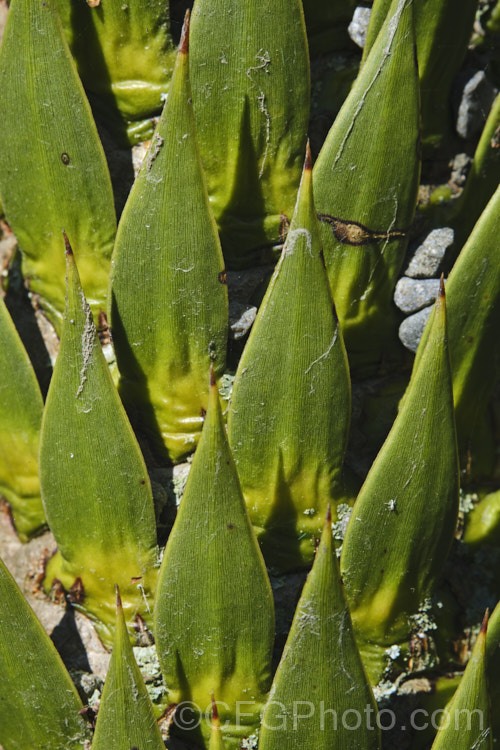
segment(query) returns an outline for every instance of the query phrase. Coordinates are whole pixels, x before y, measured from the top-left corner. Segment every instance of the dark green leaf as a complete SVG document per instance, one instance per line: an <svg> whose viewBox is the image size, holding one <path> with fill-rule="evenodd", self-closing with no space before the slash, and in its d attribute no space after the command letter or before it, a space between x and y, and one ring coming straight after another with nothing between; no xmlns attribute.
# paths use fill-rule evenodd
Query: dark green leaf
<svg viewBox="0 0 500 750"><path fill-rule="evenodd" d="M449 356L447 342L444 288L436 303L434 321L425 349L413 370L412 377L396 420L361 489L348 525L342 549L341 569L360 649L370 677L377 682L385 665L385 649L394 644L405 648L411 631L411 618L431 593L440 575L454 535L457 520L459 477Z"/></svg>
<svg viewBox="0 0 500 750"><path fill-rule="evenodd" d="M310 563L313 558L315 540L321 533L328 503L341 498L341 472L350 419L350 384L345 350L320 252L321 248L312 192L310 165L304 171L295 212L283 251L261 306L236 374L229 414L229 438L250 516L268 563L283 570Z"/></svg>
<svg viewBox="0 0 500 750"><path fill-rule="evenodd" d="M419 104L418 75L415 56L412 4L406 0L394 0L388 17L367 60L328 135L314 169L314 196L320 222L322 243L333 296L341 324L351 367L356 370L371 370L384 359L395 357L400 347L397 337L397 320L392 299L394 287L402 264L415 208L419 178Z"/></svg>

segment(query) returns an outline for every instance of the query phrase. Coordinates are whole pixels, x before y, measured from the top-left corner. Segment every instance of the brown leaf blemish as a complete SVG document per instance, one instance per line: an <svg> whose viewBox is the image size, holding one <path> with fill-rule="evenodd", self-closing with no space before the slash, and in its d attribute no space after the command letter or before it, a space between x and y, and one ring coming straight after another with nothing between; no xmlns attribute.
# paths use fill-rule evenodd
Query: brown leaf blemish
<svg viewBox="0 0 500 750"><path fill-rule="evenodd" d="M83 583L81 578L77 577L71 587L67 595L67 600L73 604L80 604L84 602L85 598L85 591Z"/></svg>
<svg viewBox="0 0 500 750"><path fill-rule="evenodd" d="M326 223L331 227L334 236L339 243L355 246L360 246L403 239L407 238L408 230L393 230L386 232L380 232L372 230L358 222L345 220L325 214L318 213L318 218L321 222Z"/></svg>

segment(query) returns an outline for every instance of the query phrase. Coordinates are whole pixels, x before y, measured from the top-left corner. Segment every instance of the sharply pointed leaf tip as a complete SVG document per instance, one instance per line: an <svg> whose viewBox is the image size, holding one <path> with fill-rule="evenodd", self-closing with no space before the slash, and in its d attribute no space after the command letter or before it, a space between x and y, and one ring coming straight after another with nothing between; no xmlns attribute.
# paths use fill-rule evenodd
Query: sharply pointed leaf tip
<svg viewBox="0 0 500 750"><path fill-rule="evenodd" d="M211 387L215 387L216 385L216 381L214 368L212 362L210 365L210 385Z"/></svg>
<svg viewBox="0 0 500 750"><path fill-rule="evenodd" d="M119 587L116 583L115 585L116 602L116 606L117 612L122 610L122 602Z"/></svg>
<svg viewBox="0 0 500 750"><path fill-rule="evenodd" d="M179 52L182 54L188 54L189 50L189 42L190 20L190 11L191 10L187 9L185 14L184 21L182 29L180 42L179 47Z"/></svg>
<svg viewBox="0 0 500 750"><path fill-rule="evenodd" d="M445 290L444 275L442 272L440 279L440 284L439 295L441 298L445 298Z"/></svg>
<svg viewBox="0 0 500 750"><path fill-rule="evenodd" d="M220 727L220 721L217 706L214 695L214 693L212 690L212 722L213 726L218 727Z"/></svg>
<svg viewBox="0 0 500 750"><path fill-rule="evenodd" d="M63 231L63 235L65 247L65 252L67 256L73 256L73 251L66 233L64 229Z"/></svg>
<svg viewBox="0 0 500 750"><path fill-rule="evenodd" d="M488 627L489 617L489 608L487 608L484 616L480 630L480 634L482 634L486 635Z"/></svg>
<svg viewBox="0 0 500 750"><path fill-rule="evenodd" d="M306 146L306 153L304 165L304 170L307 171L311 171L312 169L312 159L309 140L308 139Z"/></svg>

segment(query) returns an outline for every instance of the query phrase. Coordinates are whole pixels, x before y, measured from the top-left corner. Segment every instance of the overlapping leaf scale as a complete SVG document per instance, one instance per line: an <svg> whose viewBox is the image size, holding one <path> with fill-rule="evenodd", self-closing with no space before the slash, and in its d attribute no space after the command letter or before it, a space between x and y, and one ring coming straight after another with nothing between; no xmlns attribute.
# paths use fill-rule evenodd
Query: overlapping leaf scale
<svg viewBox="0 0 500 750"><path fill-rule="evenodd" d="M120 374L119 390L134 425L150 436L157 453L177 462L194 449L198 441L208 400L208 382L206 374L212 361L218 378L225 368L228 308L223 259L215 223L210 207L197 146L188 73L188 28L186 24L167 102L139 175L134 185L120 222L113 259L110 318Z"/></svg>
<svg viewBox="0 0 500 750"><path fill-rule="evenodd" d="M191 70L193 98L201 155L207 178L209 194L219 228L224 256L229 267L244 267L276 258L273 246L280 245L283 229L291 216L299 183L308 127L310 82L306 34L301 1L295 0L196 0L193 8Z"/></svg>
<svg viewBox="0 0 500 750"><path fill-rule="evenodd" d="M240 747L241 739L254 733L260 722L260 716L271 682L271 658L274 635L273 599L262 556L247 514L233 460L228 447L217 388L212 377L209 405L200 443L196 452L175 523L167 543L161 567L155 610L155 639L170 703L183 704L183 713L177 718L177 728L189 731L186 700L193 709L190 739L207 748L211 732L210 711L212 691L217 697L224 745L233 750Z"/></svg>
<svg viewBox="0 0 500 750"><path fill-rule="evenodd" d="M316 750L378 750L382 745L377 721L377 709L355 640L347 604L340 579L336 554L332 540L331 517L328 513L314 563L303 590L263 716L258 750L302 750L307 747Z"/></svg>
<svg viewBox="0 0 500 750"><path fill-rule="evenodd" d="M437 301L433 325L424 352L414 367L411 380L393 427L372 466L358 496L347 528L342 550L341 569L361 653L370 677L377 683L386 665L385 649L395 643L405 649L411 630L411 618L431 593L440 575L451 545L457 522L459 476L450 367L447 341L444 290Z"/></svg>
<svg viewBox="0 0 500 750"><path fill-rule="evenodd" d="M139 616L149 622L157 574L157 557L155 516L150 483L144 461L113 382L97 336L91 313L82 291L74 258L68 246L67 257L67 300L60 348L46 402L40 444L40 477L42 496L48 522L58 544L58 553L48 561L44 585L46 589L62 584L77 607L94 620L100 636L106 644L111 644L115 620L114 603L114 584L120 585L126 617L129 623Z"/></svg>
<svg viewBox="0 0 500 750"><path fill-rule="evenodd" d="M0 131L0 191L7 219L17 237L23 253L23 271L32 291L39 294L43 309L59 332L64 308L64 257L60 250L61 232L65 229L78 248L78 258L83 286L94 315L105 310L110 260L116 229L116 222L111 182L104 154L86 97L62 31L54 0L12 0L0 54L0 89L2 93L2 127Z"/></svg>
<svg viewBox="0 0 500 750"><path fill-rule="evenodd" d="M409 0L393 0L388 17L374 45L326 139L314 168L314 197L320 221L321 239L332 292L341 324L351 367L361 373L376 369L382 362L398 357L397 322L392 299L394 288L403 260L416 204L420 166L419 129L419 85L414 45L413 8Z"/></svg>
<svg viewBox="0 0 500 750"><path fill-rule="evenodd" d="M303 174L295 212L281 257L270 282L237 370L228 417L229 440L236 463L249 513L268 564L278 569L285 570L309 564L313 559L315 539L320 536L328 503L342 498L341 472L350 421L350 384L345 350L322 259L318 227L312 193L310 161Z"/></svg>

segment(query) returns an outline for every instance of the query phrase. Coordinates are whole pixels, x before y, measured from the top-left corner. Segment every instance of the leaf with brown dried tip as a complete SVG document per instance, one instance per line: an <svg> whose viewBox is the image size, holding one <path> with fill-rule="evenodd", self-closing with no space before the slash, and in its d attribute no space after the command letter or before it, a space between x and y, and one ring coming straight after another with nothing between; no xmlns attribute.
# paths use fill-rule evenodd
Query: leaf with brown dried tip
<svg viewBox="0 0 500 750"><path fill-rule="evenodd" d="M212 360L218 379L225 368L228 316L227 287L224 282L224 262L206 188L197 146L189 80L188 56L189 18L188 14L167 102L140 172L129 197L118 228L110 286L110 319L120 375L119 391L134 425L150 438L156 454L175 463L194 450L200 435L208 399L207 371Z"/></svg>
<svg viewBox="0 0 500 750"><path fill-rule="evenodd" d="M232 750L240 747L242 738L250 736L259 725L260 715L271 681L271 658L274 636L273 598L263 559L247 514L236 471L227 443L217 387L212 379L207 415L199 445L194 456L184 495L166 547L161 567L155 607L155 641L170 703L190 702L200 713L200 722L191 732L180 716L176 729L188 734L190 739L207 748L212 729L209 717L211 690L218 698L224 745ZM238 717L239 701L245 701L245 714Z"/></svg>
<svg viewBox="0 0 500 750"><path fill-rule="evenodd" d="M371 468L355 503L355 509L348 523L342 550L341 569L355 630L363 660L372 681L377 683L386 666L385 650L394 643L406 650L411 628L411 618L430 594L440 576L455 533L458 511L459 476L447 331L444 288L436 301L434 320L426 346L419 361L415 362L410 383L393 426Z"/></svg>
<svg viewBox="0 0 500 750"><path fill-rule="evenodd" d="M38 382L28 356L0 293L0 496L8 501L13 522L20 539L24 542L41 531L45 524L45 515L41 501L38 474L38 447L43 408L43 401Z"/></svg>
<svg viewBox="0 0 500 750"><path fill-rule="evenodd" d="M118 587L116 587L116 627L112 654L100 703L92 746L92 750L128 750L134 746L151 750L164 750L164 745L154 714L152 705L141 674L135 659L128 634Z"/></svg>
<svg viewBox="0 0 500 750"><path fill-rule="evenodd" d="M119 583L128 622L139 614L147 623L151 620L150 607L155 588L158 562L155 516L151 488L145 464L115 387L99 343L91 313L81 287L74 257L68 245L67 261L67 299L60 348L47 398L40 441L40 476L42 497L49 525L56 539L59 551L47 564L44 586L48 591L55 579L64 585L76 607L94 620L100 637L110 646L115 623L114 584Z"/></svg>
<svg viewBox="0 0 500 750"><path fill-rule="evenodd" d="M274 260L281 242L282 215L291 216L300 179L309 118L310 76L306 34L301 0L197 0L193 8L191 44L191 80L200 151L206 175L211 202L220 233L225 260L229 267L243 267Z"/></svg>
<svg viewBox="0 0 500 750"><path fill-rule="evenodd" d="M84 741L90 739L90 733L80 713L83 707L75 687L53 644L2 561L0 561L0 744L7 750L24 750L28 748L42 748L46 750L76 750L83 747Z"/></svg>
<svg viewBox="0 0 500 750"><path fill-rule="evenodd" d="M30 291L39 294L42 307L59 332L64 308L64 260L60 247L61 230L66 229L76 246L83 287L94 315L105 309L110 261L116 230L116 222L111 182L105 157L84 91L63 35L54 0L12 0L0 52L0 89L2 93L2 126L0 130L0 191L6 215L23 251L23 273L30 281ZM24 124L30 129L28 138Z"/></svg>
<svg viewBox="0 0 500 750"><path fill-rule="evenodd" d="M402 350L397 334L398 321L393 302L393 291L403 262L416 204L420 167L419 124L419 85L416 61L412 3L407 0L393 0L388 17L367 60L353 86L323 145L314 168L314 198L320 221L320 234L331 287L342 329L351 368L363 374L377 369L383 360L397 359Z"/></svg>
<svg viewBox="0 0 500 750"><path fill-rule="evenodd" d="M149 139L154 129L152 118L160 113L169 87L175 59L175 47L171 37L169 0L135 0L125 3L121 0L106 0L102 3L67 0L57 0L65 32L78 66L78 71L96 112L105 122L106 126L124 146Z"/></svg>
<svg viewBox="0 0 500 750"><path fill-rule="evenodd" d="M212 693L212 724L209 745L209 750L224 750L224 743L222 737L222 731L217 706L213 692Z"/></svg>
<svg viewBox="0 0 500 750"><path fill-rule="evenodd" d="M258 750L303 750L310 747L316 750L356 750L380 750L381 741L376 705L353 634L352 625L340 578L335 548L332 539L331 515L329 507L313 567L306 581L271 690L269 700L264 711ZM343 722L350 712L364 717L357 728Z"/></svg>
<svg viewBox="0 0 500 750"><path fill-rule="evenodd" d="M313 560L315 540L321 533L328 502L338 501L342 496L341 473L350 420L350 385L346 354L322 258L318 226L313 199L309 149L295 211L282 254L269 285L239 364L234 383L228 420L228 434L249 513L268 565L283 570L308 565Z"/></svg>
<svg viewBox="0 0 500 750"><path fill-rule="evenodd" d="M488 610L487 610L475 645L463 676L453 697L445 709L442 721L431 750L491 750L493 746L488 689L486 678L486 660L485 656L488 620Z"/></svg>

